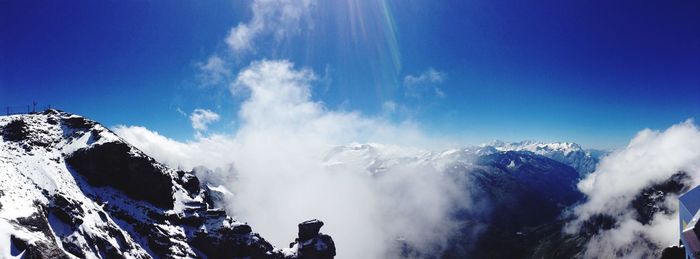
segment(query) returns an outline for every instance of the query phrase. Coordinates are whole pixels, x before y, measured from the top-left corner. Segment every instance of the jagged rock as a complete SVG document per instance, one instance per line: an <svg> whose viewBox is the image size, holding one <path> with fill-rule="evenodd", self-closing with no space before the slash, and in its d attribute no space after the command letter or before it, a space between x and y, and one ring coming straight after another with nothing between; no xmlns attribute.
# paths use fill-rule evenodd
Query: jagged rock
<svg viewBox="0 0 700 259"><path fill-rule="evenodd" d="M60 194L54 194L51 198L49 206L49 211L55 215L58 218L73 227L78 226L83 223L84 210L83 210L79 201L75 201Z"/></svg>
<svg viewBox="0 0 700 259"><path fill-rule="evenodd" d="M240 224L236 225L224 224L217 228L206 231L200 231L196 232L193 238L193 242L194 246L201 250L210 258L273 258L277 256L273 251L273 246L266 241L257 234L252 232L251 228L246 224Z"/></svg>
<svg viewBox="0 0 700 259"><path fill-rule="evenodd" d="M93 127L96 123L93 121L88 120L83 117L79 116L70 116L62 118L62 123L71 128L78 129L89 129Z"/></svg>
<svg viewBox="0 0 700 259"><path fill-rule="evenodd" d="M299 230L298 233L298 239L301 241L305 241L312 238L317 236L320 230L324 223L323 222L316 219L312 220L311 220L303 222L298 225Z"/></svg>
<svg viewBox="0 0 700 259"><path fill-rule="evenodd" d="M299 230L298 232L298 236L294 242L290 243L290 248L285 254L285 258L292 259L290 258L299 259L332 259L336 254L335 246L331 237L319 232L324 223L316 219L303 222L298 225Z"/></svg>
<svg viewBox="0 0 700 259"><path fill-rule="evenodd" d="M175 180L187 190L190 195L196 195L200 193L201 189L200 185L201 185L200 181L199 180L194 174L181 171L178 171L177 173L179 177Z"/></svg>
<svg viewBox="0 0 700 259"><path fill-rule="evenodd" d="M16 119L11 121L2 128L2 136L5 141L20 141L25 139L28 137L28 133L27 124L21 119Z"/></svg>
<svg viewBox="0 0 700 259"><path fill-rule="evenodd" d="M25 240L13 235L11 238L12 243L21 251L24 251L25 258L44 258L48 259L55 258L70 258L63 250L61 250L58 246L54 238L46 216L46 208L40 203L35 201L35 207L37 208L37 212L27 217L16 218L15 225L30 231L40 233L44 235L44 239L34 240Z"/></svg>
<svg viewBox="0 0 700 259"><path fill-rule="evenodd" d="M19 239L12 235L12 242L15 247L20 248L24 253L22 258L33 259L69 259L70 257L65 253L54 243L40 242L36 242L30 243L24 240Z"/></svg>

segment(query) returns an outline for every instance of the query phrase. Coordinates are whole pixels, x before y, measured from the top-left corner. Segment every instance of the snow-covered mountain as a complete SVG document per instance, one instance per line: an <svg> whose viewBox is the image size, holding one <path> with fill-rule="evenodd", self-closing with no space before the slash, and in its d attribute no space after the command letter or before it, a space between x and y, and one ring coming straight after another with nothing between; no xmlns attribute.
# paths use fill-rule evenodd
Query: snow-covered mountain
<svg viewBox="0 0 700 259"><path fill-rule="evenodd" d="M533 141L509 142L497 141L487 144L482 145L479 147L492 147L496 150L501 151L526 151L547 157L568 165L577 170L582 177L594 171L599 159L602 154L599 152L593 152L584 149L578 144L570 142L561 142L545 143Z"/></svg>
<svg viewBox="0 0 700 259"><path fill-rule="evenodd" d="M211 193L222 187L205 185L191 172L176 171L159 163L131 145L100 124L80 116L54 110L40 113L0 117L0 258L251 258L332 258L335 254L335 247L330 236L318 233L323 223L316 220L299 223L299 236L287 249L275 248L252 230L250 226L227 215L225 211L214 206Z"/></svg>
<svg viewBox="0 0 700 259"><path fill-rule="evenodd" d="M416 149L410 149L373 143L363 144L354 144L336 147L326 155L325 161L328 166L355 166L360 165L365 167L368 173L373 174L380 173L392 166L403 163L414 163L420 161L434 163L437 167L442 167L454 161L465 163L473 162L475 157L510 151L529 152L549 158L574 168L580 176L584 176L594 171L600 157L604 153L585 150L578 144L570 142L562 142L546 143L531 141L511 142L495 141L491 143L458 149L450 149L438 152L433 152Z"/></svg>
<svg viewBox="0 0 700 259"><path fill-rule="evenodd" d="M555 222L564 209L584 199L576 186L580 174L572 167L543 155L528 151L500 151L492 146L482 146L447 150L436 152L417 150L410 150L379 144L354 144L334 148L326 157L326 166L333 168L341 167L364 168L366 174L379 178L387 174L401 174L402 168L435 168L435 172L449 175L456 182L460 182L470 198L477 203L465 208L457 208L452 214L458 225L455 236L450 239L450 245L441 252L440 258L527 258L537 245L537 240L550 232L537 231L538 226ZM413 251L408 247L405 255L421 257L420 251Z"/></svg>

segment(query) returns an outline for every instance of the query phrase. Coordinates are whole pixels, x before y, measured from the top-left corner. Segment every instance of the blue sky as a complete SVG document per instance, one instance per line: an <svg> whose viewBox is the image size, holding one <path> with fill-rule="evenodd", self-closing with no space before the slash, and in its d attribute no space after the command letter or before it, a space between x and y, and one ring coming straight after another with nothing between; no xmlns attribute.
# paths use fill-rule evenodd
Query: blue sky
<svg viewBox="0 0 700 259"><path fill-rule="evenodd" d="M277 13L257 17L250 1L73 1L64 4L57 1L3 1L0 5L0 105L26 105L33 100L75 113L86 115L107 125L141 125L177 140L192 139L195 133L188 117L197 107L218 113L222 119L208 127L211 132L234 132L237 127L237 111L244 96L230 94L228 85L238 72L253 61L264 59L288 59L298 68L308 67L316 73L312 96L332 110L356 110L368 116L385 116L394 121L413 120L431 134L452 137L470 145L497 139L514 140L574 141L590 147L606 148L623 146L640 128L662 129L689 118L700 117L700 1L539 1L535 2L479 0L475 1L304 1L291 19ZM249 45L238 49L227 40L241 23L255 34ZM203 68L213 56L223 62L216 81Z"/></svg>

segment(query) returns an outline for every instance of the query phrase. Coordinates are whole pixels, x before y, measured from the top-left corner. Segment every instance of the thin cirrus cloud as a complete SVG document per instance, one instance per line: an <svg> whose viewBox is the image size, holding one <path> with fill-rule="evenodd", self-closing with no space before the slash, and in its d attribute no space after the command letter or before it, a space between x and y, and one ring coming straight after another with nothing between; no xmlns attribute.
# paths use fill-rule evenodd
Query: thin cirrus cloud
<svg viewBox="0 0 700 259"><path fill-rule="evenodd" d="M217 55L211 55L206 62L198 62L196 65L198 71L197 75L200 85L204 86L217 85L224 83L229 80L231 76L231 72L227 66L228 65L226 61Z"/></svg>
<svg viewBox="0 0 700 259"><path fill-rule="evenodd" d="M316 4L314 0L255 0L252 4L252 18L247 22L243 22L231 29L225 41L232 51L237 54L241 54L255 50L254 46L257 39L263 37L271 36L278 41L291 34L299 32L301 24L308 15L311 8Z"/></svg>
<svg viewBox="0 0 700 259"><path fill-rule="evenodd" d="M436 85L443 83L446 79L446 73L437 70L430 68L425 71L419 74L415 75L410 74L405 76L403 81L406 88L406 95L414 97L420 97L430 92L439 97L446 97L445 93Z"/></svg>

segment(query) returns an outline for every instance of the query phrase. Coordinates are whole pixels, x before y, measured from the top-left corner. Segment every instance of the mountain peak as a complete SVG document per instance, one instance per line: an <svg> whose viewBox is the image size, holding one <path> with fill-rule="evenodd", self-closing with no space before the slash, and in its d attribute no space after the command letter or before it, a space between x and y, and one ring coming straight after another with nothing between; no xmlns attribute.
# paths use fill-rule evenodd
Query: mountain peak
<svg viewBox="0 0 700 259"><path fill-rule="evenodd" d="M491 148L501 152L506 151L523 151L530 152L547 157L568 165L576 169L582 177L585 175L594 171L600 157L595 156L590 152L582 148L579 144L572 142L554 142L548 143L530 140L528 140L517 142L506 142L497 140L487 144L483 144L478 147L483 148Z"/></svg>
<svg viewBox="0 0 700 259"><path fill-rule="evenodd" d="M174 170L158 162L128 143L101 124L78 115L52 109L40 113L0 116L0 238L0 242L12 244L10 251L0 251L0 258L22 255L32 258L70 258L74 257L117 258L204 257L301 258L299 253L283 253L281 249L276 249L256 233L245 223L237 221L212 203L210 191L206 184L201 183L194 173ZM328 254L334 254L335 247L326 246Z"/></svg>
<svg viewBox="0 0 700 259"><path fill-rule="evenodd" d="M499 150L504 151L527 151L536 152L541 150L546 151L562 151L567 152L578 151L582 151L583 149L579 144L572 142L543 142L531 140L525 140L517 142L508 142L496 140L488 144L483 144L479 146L491 146Z"/></svg>

